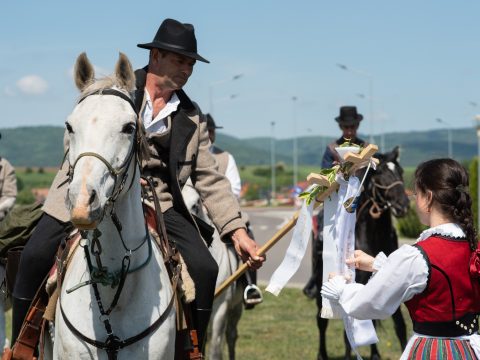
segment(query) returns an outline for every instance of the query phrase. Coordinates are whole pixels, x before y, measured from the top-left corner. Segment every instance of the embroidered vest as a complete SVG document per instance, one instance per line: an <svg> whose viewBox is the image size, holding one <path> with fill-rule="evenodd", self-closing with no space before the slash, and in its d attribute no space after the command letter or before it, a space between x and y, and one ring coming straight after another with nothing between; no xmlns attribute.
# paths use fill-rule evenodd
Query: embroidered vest
<svg viewBox="0 0 480 360"><path fill-rule="evenodd" d="M429 271L426 290L404 303L408 309L414 324L414 331L421 334L435 336L457 336L470 334L479 329L474 315L480 311L480 302L476 294L480 294L480 283L471 279L469 271L469 263L471 251L467 240L434 235L414 245L422 252L428 265Z"/></svg>

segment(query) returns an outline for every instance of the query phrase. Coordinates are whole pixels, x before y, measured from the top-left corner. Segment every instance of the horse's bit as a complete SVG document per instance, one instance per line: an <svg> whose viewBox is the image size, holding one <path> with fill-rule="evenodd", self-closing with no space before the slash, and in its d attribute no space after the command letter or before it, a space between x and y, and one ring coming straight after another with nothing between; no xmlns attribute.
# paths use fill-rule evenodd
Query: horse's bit
<svg viewBox="0 0 480 360"><path fill-rule="evenodd" d="M385 198L385 197L389 190L396 186L403 185L403 181L399 180L395 181L390 184L385 186L378 184L372 177L371 181L372 185L372 195L368 196L368 200L364 203L365 205L359 210L363 210L367 203L372 202L372 204L369 210L369 214L375 219L379 218L385 210L387 210L390 206L389 202ZM384 190L383 194L379 191L377 189Z"/></svg>

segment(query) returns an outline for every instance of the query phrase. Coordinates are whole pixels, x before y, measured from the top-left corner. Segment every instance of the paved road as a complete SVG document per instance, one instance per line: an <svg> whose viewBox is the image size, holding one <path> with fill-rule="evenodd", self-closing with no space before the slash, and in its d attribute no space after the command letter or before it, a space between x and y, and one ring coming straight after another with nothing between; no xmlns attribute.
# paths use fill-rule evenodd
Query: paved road
<svg viewBox="0 0 480 360"><path fill-rule="evenodd" d="M248 213L252 227L256 240L260 246L264 244L286 223L291 219L295 211L293 208L248 208L242 209ZM282 261L292 236L292 231L289 231L267 254L267 261L259 271L258 276L259 283L264 284L268 283L272 274ZM298 271L291 279L288 285L290 286L303 287L310 277L311 269L311 244L309 244L307 251Z"/></svg>

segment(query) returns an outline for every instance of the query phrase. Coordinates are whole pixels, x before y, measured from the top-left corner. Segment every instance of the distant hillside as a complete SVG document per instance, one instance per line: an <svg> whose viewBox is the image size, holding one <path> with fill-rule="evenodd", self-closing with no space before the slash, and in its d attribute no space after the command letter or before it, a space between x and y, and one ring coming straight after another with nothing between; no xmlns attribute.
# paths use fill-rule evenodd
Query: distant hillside
<svg viewBox="0 0 480 360"><path fill-rule="evenodd" d="M42 167L59 166L63 156L63 138L64 128L52 126L41 126L37 127L23 127L4 129L0 129L2 136L0 143L0 155L6 158L15 166L37 166Z"/></svg>
<svg viewBox="0 0 480 360"><path fill-rule="evenodd" d="M10 129L0 129L2 136L0 143L0 155L5 157L16 166L40 166L45 167L58 166L63 156L63 127L41 126L39 127L22 127ZM401 148L401 162L403 166L415 166L421 161L436 157L446 157L448 148L447 139L447 132L443 130L432 130L421 132L389 133L385 135L386 148L391 149L398 144ZM217 137L217 146L231 152L235 157L238 165L270 165L270 155L271 139L266 137L260 138L239 139L232 136L219 133ZM330 137L311 136L298 138L298 163L302 165L320 166L322 155L326 145L334 139ZM477 155L477 140L475 130L472 128L452 129L453 149L454 158L461 161L470 159ZM283 139L275 141L276 157L276 162L283 162L288 165L292 163L293 139ZM380 138L375 136L375 142L379 144ZM368 139L365 135L361 138Z"/></svg>

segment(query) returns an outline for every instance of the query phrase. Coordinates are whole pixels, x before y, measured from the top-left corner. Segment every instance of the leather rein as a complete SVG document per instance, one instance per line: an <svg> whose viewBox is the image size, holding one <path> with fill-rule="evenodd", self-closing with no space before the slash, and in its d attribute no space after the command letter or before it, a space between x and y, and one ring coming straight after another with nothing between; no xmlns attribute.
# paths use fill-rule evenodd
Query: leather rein
<svg viewBox="0 0 480 360"><path fill-rule="evenodd" d="M102 156L93 152L85 152L80 154L69 169L69 183L73 178L74 170L80 158L87 157L95 157L105 165L114 179L114 186L111 194L107 201L102 214L103 219L107 207L111 206L110 216L119 235L126 253L122 261L122 267L119 274L112 278L102 265L100 257L101 251L100 239L101 233L98 229L94 229L90 250L86 243L82 245L89 270L91 279L65 291L69 293L87 284L92 286L98 307L101 315L100 319L104 324L107 335L106 341L99 341L88 337L81 333L68 319L61 304L61 291L60 289L59 305L62 317L69 330L79 339L95 347L105 350L109 360L115 360L119 350L135 343L156 331L169 315L174 303L180 271L178 264L172 264L172 259L167 257L170 266L171 280L173 292L168 305L158 319L142 332L123 340L114 334L109 317L110 313L116 306L123 288L127 275L146 266L150 260L152 252L150 235L147 223L145 223L146 237L137 247L130 249L126 246L122 234L122 226L114 209L116 200L124 188L128 175L128 169L136 154L136 137L133 142L127 157L120 167L115 168ZM130 255L146 243L149 247L149 254L147 260L135 269L130 270ZM98 283L118 288L108 309L104 308L98 289ZM119 97L126 101L131 105L138 117L138 113L131 98L121 91L113 89L104 89L88 94L80 99L78 103L82 102L85 98L91 95L111 95ZM162 238L166 238L166 231L162 223L160 231ZM94 255L97 267L93 265L90 253ZM127 191L131 188L135 177L134 173ZM82 238L87 239L87 231L82 231ZM160 250L164 253L163 247L160 243Z"/></svg>
<svg viewBox="0 0 480 360"><path fill-rule="evenodd" d="M371 182L371 194L367 194L367 199L361 206L357 213L357 219L359 218L361 213L366 207L370 202L369 215L374 219L378 219L385 211L391 207L391 205L385 198L389 190L396 186L403 185L403 181L399 180L395 181L390 184L386 186L378 184L372 177ZM383 196L382 194L379 190L383 190Z"/></svg>

